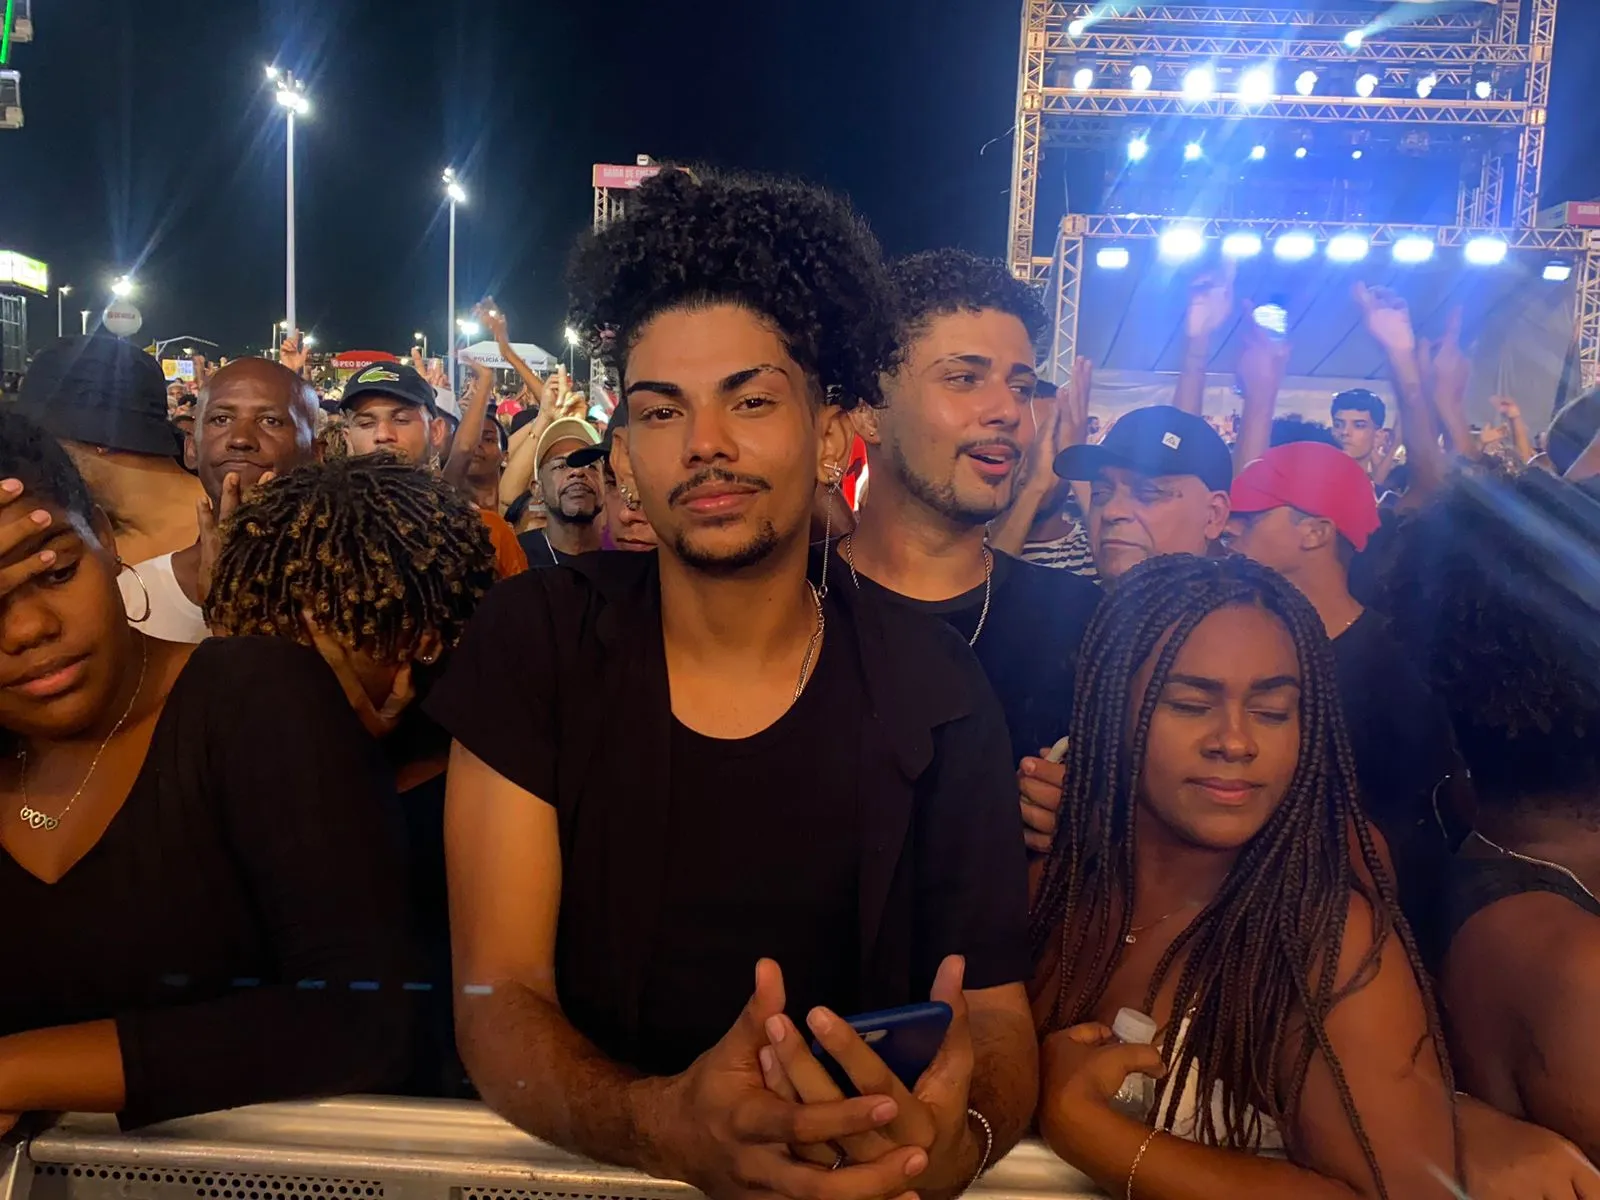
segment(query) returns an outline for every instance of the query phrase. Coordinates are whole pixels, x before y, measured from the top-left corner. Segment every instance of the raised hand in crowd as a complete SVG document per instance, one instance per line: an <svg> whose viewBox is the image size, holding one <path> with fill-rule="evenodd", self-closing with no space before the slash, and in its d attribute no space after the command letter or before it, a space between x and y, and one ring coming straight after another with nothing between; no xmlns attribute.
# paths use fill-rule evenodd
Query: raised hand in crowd
<svg viewBox="0 0 1600 1200"><path fill-rule="evenodd" d="M814 1010L808 1021L810 1031L851 1080L859 1093L888 1095L898 1108L895 1118L880 1129L838 1141L845 1160L854 1163L876 1163L908 1147L926 1152L924 1169L916 1178L917 1194L923 1198L958 1191L975 1177L987 1154L967 1116L975 1055L967 1007L962 988L963 963L952 957L942 964L929 999L950 1005L953 1018L937 1056L910 1091L846 1022L825 1010ZM837 1084L811 1053L807 1039L787 1017L779 1015L766 1022L770 1048L760 1056L766 1084L780 1096L808 1104L833 1104L845 1099ZM837 1160L826 1145L796 1145L795 1153L809 1162L828 1165Z"/></svg>
<svg viewBox="0 0 1600 1200"><path fill-rule="evenodd" d="M1206 378L1212 338L1236 312L1234 288L1236 265L1230 259L1219 273L1200 276L1192 285L1185 317L1185 351L1173 402L1175 407L1195 415L1202 415Z"/></svg>
<svg viewBox="0 0 1600 1200"><path fill-rule="evenodd" d="M1492 405L1503 420L1513 442L1518 462L1524 466L1533 460L1537 453L1519 405L1513 398L1505 396L1496 396L1491 399Z"/></svg>
<svg viewBox="0 0 1600 1200"><path fill-rule="evenodd" d="M1453 453L1465 458L1475 458L1480 449L1466 415L1466 396L1471 374L1471 363L1460 343L1462 316L1461 308L1454 308L1448 316L1442 336L1436 340L1421 342L1419 358L1435 412Z"/></svg>
<svg viewBox="0 0 1600 1200"><path fill-rule="evenodd" d="M1264 454L1271 445L1271 428L1277 401L1292 350L1287 340L1273 337L1254 320L1244 322L1241 347L1235 369L1242 402L1233 451L1235 472Z"/></svg>
<svg viewBox="0 0 1600 1200"><path fill-rule="evenodd" d="M202 605L210 593L214 569L222 544L223 530L241 504L244 490L240 475L236 472L228 472L223 480L219 503L214 507L208 497L204 497L196 504L196 515L199 534L199 599ZM259 487L270 483L275 476L272 470L262 474L255 486Z"/></svg>
<svg viewBox="0 0 1600 1200"><path fill-rule="evenodd" d="M517 373L523 388L532 398L533 403L544 404L547 397L545 384L517 352L511 342L505 313L493 296L487 296L474 309L475 314L489 330L505 362Z"/></svg>
<svg viewBox="0 0 1600 1200"><path fill-rule="evenodd" d="M1439 443L1439 421L1429 400L1423 367L1433 368L1434 358L1419 346L1408 306L1393 290L1357 283L1353 293L1368 332L1386 353L1400 408L1396 426L1405 428L1408 446L1408 463L1413 477L1402 506L1414 509L1422 504L1442 488L1449 465Z"/></svg>
<svg viewBox="0 0 1600 1200"><path fill-rule="evenodd" d="M506 316L492 296L487 296L474 307L473 316L484 325L497 345L509 345L509 340Z"/></svg>
<svg viewBox="0 0 1600 1200"><path fill-rule="evenodd" d="M489 414L489 406L494 388L494 370L469 355L460 359L471 377L465 402L443 469L444 479L459 489L467 490L467 473L470 468L473 453L484 433L486 421L498 419Z"/></svg>
<svg viewBox="0 0 1600 1200"><path fill-rule="evenodd" d="M1036 424L1036 432L1023 463L1021 482L1010 508L989 524L989 542L993 548L1020 558L1035 520L1052 509L1052 501L1060 488L1069 486L1057 477L1054 470L1055 457L1067 446L1081 444L1086 436L1088 395L1092 382L1092 366L1086 358L1079 357L1074 364L1072 383L1058 391L1043 385L1029 406Z"/></svg>
<svg viewBox="0 0 1600 1200"><path fill-rule="evenodd" d="M282 365L300 375L304 375L309 352L304 343L304 335L298 330L291 330L283 339L279 349L279 360Z"/></svg>

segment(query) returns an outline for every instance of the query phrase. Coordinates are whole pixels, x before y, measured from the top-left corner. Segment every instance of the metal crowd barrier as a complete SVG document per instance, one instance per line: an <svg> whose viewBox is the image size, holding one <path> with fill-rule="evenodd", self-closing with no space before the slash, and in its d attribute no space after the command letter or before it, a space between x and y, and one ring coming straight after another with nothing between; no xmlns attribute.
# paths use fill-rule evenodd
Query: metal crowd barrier
<svg viewBox="0 0 1600 1200"><path fill-rule="evenodd" d="M695 1188L580 1159L520 1132L479 1104L352 1097L331 1101L273 1104L187 1118L124 1135L109 1116L67 1115L31 1140L0 1145L0 1200L689 1200L700 1195ZM1063 1163L1041 1144L1028 1141L1002 1160L968 1194L980 1200L1093 1200L1101 1196L1086 1177Z"/></svg>

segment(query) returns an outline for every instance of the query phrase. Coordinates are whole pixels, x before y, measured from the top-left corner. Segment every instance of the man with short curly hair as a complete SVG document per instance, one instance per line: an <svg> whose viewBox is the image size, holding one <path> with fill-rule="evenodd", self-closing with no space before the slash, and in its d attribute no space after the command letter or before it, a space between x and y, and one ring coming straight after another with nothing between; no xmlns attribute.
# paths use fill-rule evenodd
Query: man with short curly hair
<svg viewBox="0 0 1600 1200"><path fill-rule="evenodd" d="M612 467L659 537L658 554L588 556L507 582L488 597L427 708L455 737L446 802L459 1041L468 1070L488 1103L524 1130L590 1156L692 1183L708 1195L890 1200L912 1187L927 1200L953 1196L1022 1135L1036 1098L1036 1045L1026 997L1025 864L1009 805L1011 764L1003 717L968 649L940 622L837 585L827 594L807 581L809 523L818 488L839 478L851 443L847 410L875 402L896 355L893 301L875 241L842 201L803 184L665 172L636 191L625 219L582 242L570 270L574 322L617 370L629 421L613 438ZM897 1078L841 1017L928 1000L952 1013L938 1057L922 1080ZM848 1099L806 1047L813 1035L850 1074L859 1096ZM626 712L628 747L606 746L595 717Z"/></svg>
<svg viewBox="0 0 1600 1200"><path fill-rule="evenodd" d="M1101 594L1089 580L995 552L987 543L987 525L1007 511L1017 494L1026 457L1035 440L1035 348L1046 335L1047 317L1033 289L1013 278L1003 265L952 249L912 256L894 265L890 274L898 290L904 358L884 379L885 406L858 410L853 416L866 443L871 483L856 530L841 542L835 568L859 589L945 619L971 644L1006 712L1015 762L1044 753L1064 734L1071 717L1076 651Z"/></svg>

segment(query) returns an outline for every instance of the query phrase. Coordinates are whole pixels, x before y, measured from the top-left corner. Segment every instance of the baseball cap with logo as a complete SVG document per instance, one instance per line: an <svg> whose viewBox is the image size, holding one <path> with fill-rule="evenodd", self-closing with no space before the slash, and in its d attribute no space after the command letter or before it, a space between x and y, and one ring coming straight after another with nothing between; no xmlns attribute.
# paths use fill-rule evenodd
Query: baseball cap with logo
<svg viewBox="0 0 1600 1200"><path fill-rule="evenodd" d="M1359 552L1365 550L1372 534L1381 526L1373 485L1360 464L1341 449L1318 443L1303 442L1276 447L1248 465L1232 484L1231 507L1235 514L1248 515L1286 506L1332 522L1339 532Z"/></svg>
<svg viewBox="0 0 1600 1200"><path fill-rule="evenodd" d="M107 334L57 339L36 354L23 378L16 406L54 437L127 453L174 457L180 452L181 439L168 420L166 382L157 360L137 347Z"/></svg>
<svg viewBox="0 0 1600 1200"><path fill-rule="evenodd" d="M536 445L535 458L536 469L541 468L551 448L560 441L575 440L582 442L586 448L596 446L601 442L601 436L593 425L579 418L568 417L555 420L541 433ZM588 462L574 463L569 459L569 466L587 466Z"/></svg>
<svg viewBox="0 0 1600 1200"><path fill-rule="evenodd" d="M435 389L411 366L398 362L379 362L362 368L347 380L340 402L341 410L349 411L362 398L376 395L387 396L426 410L432 415L439 415Z"/></svg>
<svg viewBox="0 0 1600 1200"><path fill-rule="evenodd" d="M1231 455L1220 435L1202 418L1165 404L1132 410L1118 419L1098 445L1072 445L1057 456L1054 466L1057 475L1066 480L1094 481L1104 467L1123 467L1151 477L1172 476L1197 476L1212 492L1229 491L1233 473Z"/></svg>

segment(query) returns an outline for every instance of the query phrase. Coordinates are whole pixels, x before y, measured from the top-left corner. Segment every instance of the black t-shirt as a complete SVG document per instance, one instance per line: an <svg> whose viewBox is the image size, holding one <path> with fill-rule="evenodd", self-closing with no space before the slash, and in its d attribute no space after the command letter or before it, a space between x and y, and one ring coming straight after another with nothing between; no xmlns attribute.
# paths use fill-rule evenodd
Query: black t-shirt
<svg viewBox="0 0 1600 1200"><path fill-rule="evenodd" d="M166 698L145 761L125 801L98 843L55 884L45 884L0 851L0 909L14 916L6 935L7 970L0 972L0 1034L103 1019L116 1021L127 1090L124 1126L266 1101L377 1090L403 1081L409 1066L412 1007L405 988L414 966L406 939L406 906L388 770L317 653L281 639L210 639L197 647Z"/></svg>
<svg viewBox="0 0 1600 1200"><path fill-rule="evenodd" d="M1363 810L1386 837L1393 855L1407 916L1418 929L1432 922L1430 907L1449 848L1435 812L1435 792L1448 777L1465 776L1446 709L1422 680L1381 616L1369 609L1332 643L1340 693L1362 793Z"/></svg>
<svg viewBox="0 0 1600 1200"><path fill-rule="evenodd" d="M549 567L570 562L573 556L560 552L554 551L543 530L535 529L520 534L517 539L526 556L530 569Z"/></svg>
<svg viewBox="0 0 1600 1200"><path fill-rule="evenodd" d="M791 712L756 737L727 746L692 734L673 720L661 625L659 578L654 554L599 554L503 581L485 598L426 707L461 744L510 782L557 809L563 867L555 962L560 1002L570 1022L613 1060L649 1071L679 1071L723 1035L752 992L757 959L780 953L791 1004L825 1003L846 1013L923 1001L944 955L965 954L969 988L988 988L1028 978L1026 865L1016 822L1014 772L1001 711L969 651L941 622L893 610L840 587L827 599L827 629L817 675Z"/></svg>
<svg viewBox="0 0 1600 1200"><path fill-rule="evenodd" d="M677 1073L730 1029L753 985L753 953L776 959L784 972L789 1013L803 1029L806 1012L823 1003L846 1015L860 1010L857 974L857 869L860 853L855 745L836 731L856 728L862 716L859 666L842 638L825 639L817 668L797 704L764 731L743 740L718 740L701 735L672 719L669 803L673 812L661 925L648 970L643 1012L640 1069L655 1074ZM828 602L830 625L841 621L836 603Z"/></svg>
<svg viewBox="0 0 1600 1200"><path fill-rule="evenodd" d="M995 552L990 611L972 648L1004 710L1012 747L1013 764L1050 747L1069 732L1074 699L1076 659L1085 631L1104 594L1094 582L1066 571L1039 566ZM918 601L893 592L860 575L860 587L889 602L937 616L969 642L983 617L984 585L946 601ZM841 572L844 585L850 585L850 570L840 554L831 567Z"/></svg>

